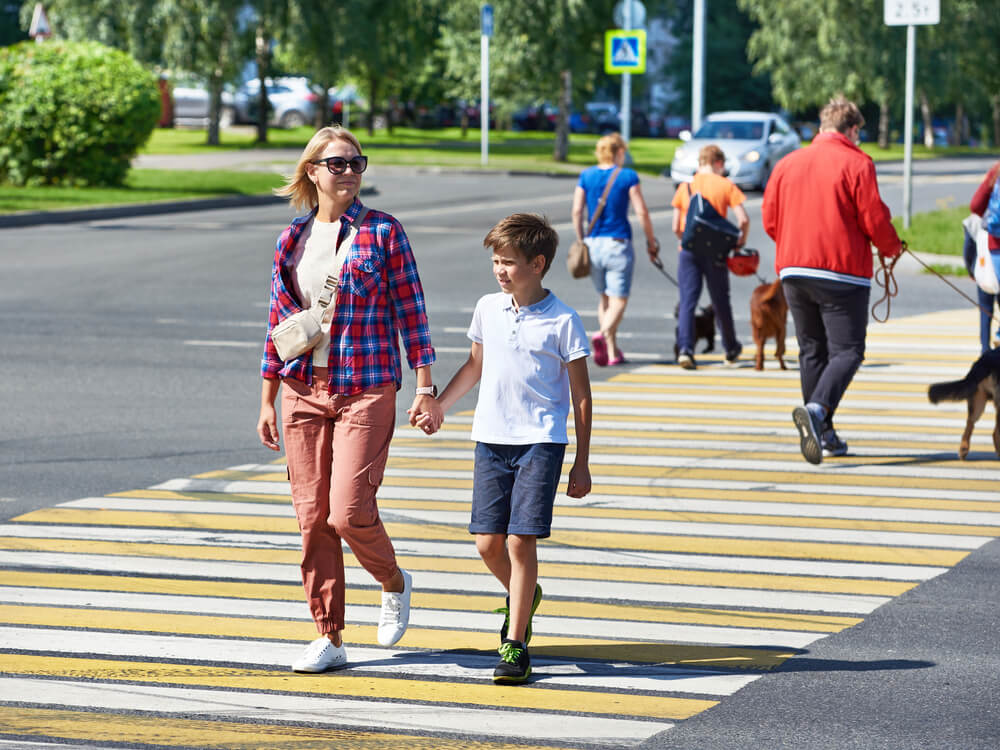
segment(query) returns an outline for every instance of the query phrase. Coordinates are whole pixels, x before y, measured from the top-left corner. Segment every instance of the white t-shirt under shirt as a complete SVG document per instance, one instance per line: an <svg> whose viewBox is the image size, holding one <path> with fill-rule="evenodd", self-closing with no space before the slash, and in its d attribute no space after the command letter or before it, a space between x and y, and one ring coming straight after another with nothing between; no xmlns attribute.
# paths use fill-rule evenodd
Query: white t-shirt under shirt
<svg viewBox="0 0 1000 750"><path fill-rule="evenodd" d="M294 269L292 276L293 291L304 309L309 308L320 296L327 278L333 268L340 231L343 225L340 220L331 223L321 221L313 217L301 234L292 255L291 264ZM323 337L313 350L313 367L328 367L329 359L330 329L328 325L323 327Z"/></svg>
<svg viewBox="0 0 1000 750"><path fill-rule="evenodd" d="M478 442L513 445L545 443L568 443L566 424L571 404L567 366L569 362L589 355L587 336L579 314L550 292L538 303L515 310L511 295L501 292L484 296L478 301L467 336L483 347L483 366L471 437Z"/></svg>

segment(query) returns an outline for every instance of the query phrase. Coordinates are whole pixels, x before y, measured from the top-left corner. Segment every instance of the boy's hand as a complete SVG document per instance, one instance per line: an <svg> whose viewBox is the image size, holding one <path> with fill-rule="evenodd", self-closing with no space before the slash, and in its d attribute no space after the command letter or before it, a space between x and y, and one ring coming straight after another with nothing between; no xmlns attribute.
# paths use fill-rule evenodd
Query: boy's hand
<svg viewBox="0 0 1000 750"><path fill-rule="evenodd" d="M418 411L412 406L407 411L411 425L420 429L428 435L434 434L440 427L444 420L443 413L438 405L437 416L431 411ZM438 404L435 398L435 404Z"/></svg>
<svg viewBox="0 0 1000 750"><path fill-rule="evenodd" d="M567 484L567 496L575 498L582 498L590 493L592 484L589 469L587 465L578 466L575 462L569 473Z"/></svg>

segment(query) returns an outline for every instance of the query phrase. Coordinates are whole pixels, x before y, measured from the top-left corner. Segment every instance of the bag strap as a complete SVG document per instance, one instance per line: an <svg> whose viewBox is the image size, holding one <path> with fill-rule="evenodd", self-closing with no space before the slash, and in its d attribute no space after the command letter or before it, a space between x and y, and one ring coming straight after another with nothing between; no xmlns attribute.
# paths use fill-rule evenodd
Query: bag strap
<svg viewBox="0 0 1000 750"><path fill-rule="evenodd" d="M322 311L321 320L326 324L332 317L333 307L331 303L336 296L339 285L339 278L342 266L357 235L361 225L368 212L368 208L362 205L357 217L352 221L348 232L338 245L336 249L332 268L326 279L323 289L316 304Z"/></svg>
<svg viewBox="0 0 1000 750"><path fill-rule="evenodd" d="M620 166L614 169L608 180L589 223L587 230L584 236L589 236L593 230L602 212L607 200L611 188L616 178L621 170Z"/></svg>

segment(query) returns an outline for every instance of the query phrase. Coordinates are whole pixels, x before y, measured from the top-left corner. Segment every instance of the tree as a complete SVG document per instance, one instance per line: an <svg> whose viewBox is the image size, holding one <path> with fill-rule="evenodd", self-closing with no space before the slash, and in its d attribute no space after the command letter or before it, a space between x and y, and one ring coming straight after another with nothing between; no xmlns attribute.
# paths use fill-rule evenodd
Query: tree
<svg viewBox="0 0 1000 750"><path fill-rule="evenodd" d="M707 7L705 29L705 87L707 103L711 111L736 109L771 110L774 105L769 74L765 70L755 71L748 57L746 44L759 25L750 16L739 9L737 0L706 0ZM679 96L677 105L690 112L691 102L693 39L693 0L680 0L670 16L672 33L679 41L670 54L666 72Z"/></svg>
<svg viewBox="0 0 1000 750"><path fill-rule="evenodd" d="M490 75L491 96L496 96L498 101L524 103L526 98L537 103L546 100L560 103L553 158L559 162L568 159L569 111L574 92L586 89L603 63L603 32L610 26L614 0L497 0L494 4L495 31L491 40ZM446 77L453 92L464 91L471 98L478 98L472 87L479 82L478 3L471 0L457 0L446 15L456 27L443 31L441 47L446 59Z"/></svg>
<svg viewBox="0 0 1000 750"><path fill-rule="evenodd" d="M165 61L176 67L207 73L210 102L207 144L219 145L219 114L224 83L234 78L242 61L239 43L239 19L245 4L242 0L158 0L154 20L164 28L163 56Z"/></svg>
<svg viewBox="0 0 1000 750"><path fill-rule="evenodd" d="M881 24L882 0L832 0L819 4L809 0L789 0L776 4L763 0L738 0L739 7L760 25L750 37L748 51L756 72L770 73L774 98L787 110L798 111L821 105L838 91L861 104L868 101L878 102L880 111L879 142L885 148L888 144L889 103L893 92L898 91L902 71L899 42L899 29Z"/></svg>

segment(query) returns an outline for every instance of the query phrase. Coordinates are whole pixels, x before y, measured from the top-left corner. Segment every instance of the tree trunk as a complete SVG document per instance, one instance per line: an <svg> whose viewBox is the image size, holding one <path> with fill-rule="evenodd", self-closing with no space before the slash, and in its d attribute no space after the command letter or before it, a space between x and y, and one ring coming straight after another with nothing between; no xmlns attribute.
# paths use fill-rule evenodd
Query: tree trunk
<svg viewBox="0 0 1000 750"><path fill-rule="evenodd" d="M216 70L210 77L208 84L209 92L209 113L206 144L215 146L219 145L219 120L221 109L222 90L223 86L222 76L220 70Z"/></svg>
<svg viewBox="0 0 1000 750"><path fill-rule="evenodd" d="M367 131L369 136L373 137L375 133L375 115L378 98L378 80L376 75L369 75L369 93L370 91Z"/></svg>
<svg viewBox="0 0 1000 750"><path fill-rule="evenodd" d="M564 162L568 161L569 139L569 117L572 104L572 74L570 70L563 70L560 75L562 80L562 88L554 146L553 159L558 162Z"/></svg>
<svg viewBox="0 0 1000 750"><path fill-rule="evenodd" d="M994 94L990 99L992 107L993 141L992 145L995 149L999 143L1000 145L1000 94Z"/></svg>
<svg viewBox="0 0 1000 750"><path fill-rule="evenodd" d="M332 110L329 92L329 85L321 84L322 92L320 97L313 124L316 129L322 128L332 121Z"/></svg>
<svg viewBox="0 0 1000 750"><path fill-rule="evenodd" d="M949 141L950 145L957 146L961 145L966 142L965 133L965 116L963 103L960 101L956 103L954 124L949 134Z"/></svg>
<svg viewBox="0 0 1000 750"><path fill-rule="evenodd" d="M889 148L890 121L889 104L889 99L888 94L883 94L879 102L878 144L879 148L885 149Z"/></svg>
<svg viewBox="0 0 1000 750"><path fill-rule="evenodd" d="M269 60L270 40L263 28L258 28L255 43L256 59L259 83L257 130L257 143L266 143L268 136L269 102L265 78L269 72Z"/></svg>
<svg viewBox="0 0 1000 750"><path fill-rule="evenodd" d="M929 149L933 149L934 145L933 120L930 106L925 90L920 90L919 94L920 106L923 128L923 142L925 147Z"/></svg>
<svg viewBox="0 0 1000 750"><path fill-rule="evenodd" d="M470 124L470 120L467 106L463 106L461 112L460 120L461 138L463 139L467 138L467 136Z"/></svg>

